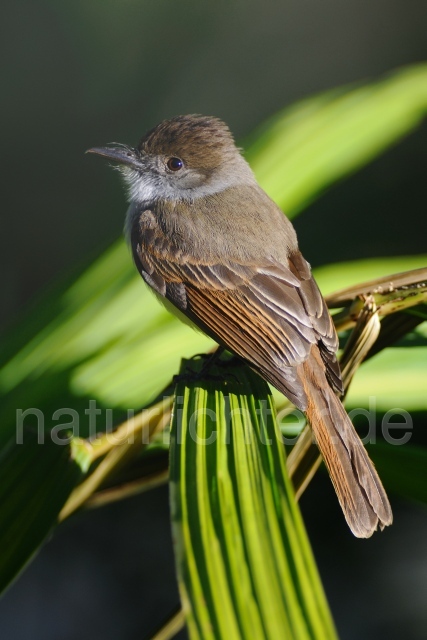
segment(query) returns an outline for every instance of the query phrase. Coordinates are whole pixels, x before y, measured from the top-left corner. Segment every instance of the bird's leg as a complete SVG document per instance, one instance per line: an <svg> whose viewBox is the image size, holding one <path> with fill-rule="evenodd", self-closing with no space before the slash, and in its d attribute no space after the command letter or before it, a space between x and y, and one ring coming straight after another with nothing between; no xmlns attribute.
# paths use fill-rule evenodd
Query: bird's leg
<svg viewBox="0 0 427 640"><path fill-rule="evenodd" d="M174 376L173 381L175 383L181 381L195 381L203 379L207 379L219 381L224 380L221 376L210 374L209 371L213 366L222 367L236 366L236 364L241 364L241 359L236 356L233 356L227 360L221 360L221 356L222 356L226 348L220 346L213 352L208 354L204 353L194 355L191 359L198 358L202 358L206 359L199 372L192 371L187 364L183 373ZM229 373L229 375L235 378L233 374Z"/></svg>
<svg viewBox="0 0 427 640"><path fill-rule="evenodd" d="M195 354L191 359L202 358L206 358L206 362L204 363L202 368L199 373L201 374L214 364L217 360L219 361L221 357L225 350L225 348L219 345L215 350L209 353L203 353Z"/></svg>

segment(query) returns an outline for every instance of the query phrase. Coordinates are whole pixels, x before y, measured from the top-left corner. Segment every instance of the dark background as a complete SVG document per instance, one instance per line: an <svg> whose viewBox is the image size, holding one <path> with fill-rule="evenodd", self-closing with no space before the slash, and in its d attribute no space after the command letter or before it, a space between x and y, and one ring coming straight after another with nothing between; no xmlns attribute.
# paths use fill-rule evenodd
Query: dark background
<svg viewBox="0 0 427 640"><path fill-rule="evenodd" d="M121 234L125 204L118 178L100 161L82 154L88 147L114 141L135 144L147 128L172 115L195 112L219 115L241 139L270 114L312 93L340 85L373 79L399 66L427 59L427 4L420 0L296 0L279 2L135 0L4 0L0 29L2 83L1 120L2 143L1 292L0 326L8 326L32 297L66 270L100 251ZM130 640L143 637L177 601L168 519L167 490L161 489L93 513L79 515L63 526L0 603L0 637L10 640L66 640L98 637ZM427 510L391 497L396 519L392 528L368 541L357 541L349 534L327 478L320 473L302 500L303 512L340 635L345 640L389 638L425 639L427 567ZM426 125L364 170L332 189L295 221L303 252L314 266L338 260L426 252L427 229L426 202L427 129Z"/></svg>

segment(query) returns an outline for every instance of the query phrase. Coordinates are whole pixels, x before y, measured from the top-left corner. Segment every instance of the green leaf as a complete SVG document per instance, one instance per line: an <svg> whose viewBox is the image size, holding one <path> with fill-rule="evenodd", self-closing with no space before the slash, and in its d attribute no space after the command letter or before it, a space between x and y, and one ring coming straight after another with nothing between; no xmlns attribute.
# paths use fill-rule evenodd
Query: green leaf
<svg viewBox="0 0 427 640"><path fill-rule="evenodd" d="M331 184L352 173L369 162L420 124L427 111L427 64L420 64L402 69L381 81L351 89L338 89L308 99L278 114L259 127L248 140L249 144L246 155L260 183L270 196L292 217L298 213Z"/></svg>
<svg viewBox="0 0 427 640"><path fill-rule="evenodd" d="M15 353L12 357L5 355L0 372L0 396L4 397L0 410L0 439L4 441L14 433L17 408L35 407L44 414L46 429L50 430L54 424L51 419L54 411L63 407L73 407L79 410L79 437L89 435L86 399L95 399L104 407L121 409L138 408L153 400L178 369L181 358L210 348L214 345L210 339L184 325L162 307L134 269L128 250L121 240L95 262L77 281L64 292L53 296L58 309L53 319L46 323L46 307L52 303L46 299L31 316L31 321L44 328L18 347L22 326L18 326L15 333ZM102 415L96 431L106 430Z"/></svg>
<svg viewBox="0 0 427 640"><path fill-rule="evenodd" d="M4 589L27 564L56 523L58 514L71 492L79 481L83 472L87 471L89 460L84 444L74 440L69 444L56 444L49 438L43 443L39 443L40 435L33 431L26 431L22 436L22 444L11 440L0 454L0 523L0 592Z"/></svg>
<svg viewBox="0 0 427 640"><path fill-rule="evenodd" d="M424 267L427 265L427 253L422 255L400 256L374 258L329 264L315 269L314 274L317 282L324 296L347 287L386 276Z"/></svg>
<svg viewBox="0 0 427 640"><path fill-rule="evenodd" d="M427 346L417 346L417 340L412 340L412 346L404 347L392 347L383 351L361 366L351 385L346 401L346 407L352 409L359 408L382 411L401 409L408 411L427 410ZM315 270L315 277L324 295L351 285L381 277L386 275L424 267L427 263L427 255L361 260L325 266ZM413 333L421 339L425 336L427 324L423 323ZM417 307L410 311L418 314Z"/></svg>
<svg viewBox="0 0 427 640"><path fill-rule="evenodd" d="M347 408L369 407L372 411L385 411L396 412L401 409L408 412L427 410L427 347L387 348L386 349L361 366L351 385L346 401Z"/></svg>
<svg viewBox="0 0 427 640"><path fill-rule="evenodd" d="M232 368L225 382L218 381L224 376L224 367L210 367L208 381L181 381L177 386L171 437L170 470L172 517L180 591L191 638L215 639L294 638L298 640L335 638L335 632L302 520L286 470L284 448L279 436L271 396L266 383L247 367ZM192 362L193 370L200 370L201 362Z"/></svg>

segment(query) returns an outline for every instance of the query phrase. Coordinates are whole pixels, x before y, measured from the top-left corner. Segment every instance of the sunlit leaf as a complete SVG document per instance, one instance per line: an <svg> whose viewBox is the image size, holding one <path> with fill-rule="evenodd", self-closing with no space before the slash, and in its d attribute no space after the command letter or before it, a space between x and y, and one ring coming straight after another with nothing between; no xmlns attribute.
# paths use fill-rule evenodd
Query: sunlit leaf
<svg viewBox="0 0 427 640"><path fill-rule="evenodd" d="M324 296L329 294L354 285L393 274L427 267L427 254L422 255L400 256L374 258L329 264L315 269L314 274L321 290Z"/></svg>
<svg viewBox="0 0 427 640"><path fill-rule="evenodd" d="M261 185L269 194L290 216L295 215L327 187L366 164L421 123L427 109L427 65L422 64L400 70L381 81L354 88L334 90L299 103L270 119L255 131L249 142L247 156Z"/></svg>
<svg viewBox="0 0 427 640"><path fill-rule="evenodd" d="M178 382L171 437L171 507L180 590L191 639L274 639L281 637L298 640L311 638L328 639L336 636L300 514L286 470L284 450L275 422L275 414L267 384L247 367L233 367L223 383L224 368L219 366L209 370L210 379ZM197 371L203 365L193 362L192 367Z"/></svg>

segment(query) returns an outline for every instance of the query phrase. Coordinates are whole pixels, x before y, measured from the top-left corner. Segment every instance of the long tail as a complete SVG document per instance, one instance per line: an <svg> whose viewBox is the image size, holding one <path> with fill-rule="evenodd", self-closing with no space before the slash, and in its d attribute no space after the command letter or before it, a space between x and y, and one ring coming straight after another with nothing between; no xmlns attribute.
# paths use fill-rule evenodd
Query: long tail
<svg viewBox="0 0 427 640"><path fill-rule="evenodd" d="M328 384L325 376L323 364L318 353L314 353L302 366L304 370L303 383L308 399L308 406L306 412L319 448L331 478L347 523L356 537L369 538L379 526L381 530L392 523L393 518L391 509L387 496L377 473L342 404Z"/></svg>

